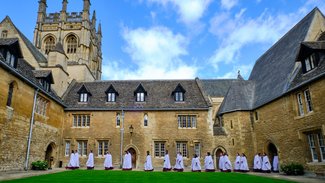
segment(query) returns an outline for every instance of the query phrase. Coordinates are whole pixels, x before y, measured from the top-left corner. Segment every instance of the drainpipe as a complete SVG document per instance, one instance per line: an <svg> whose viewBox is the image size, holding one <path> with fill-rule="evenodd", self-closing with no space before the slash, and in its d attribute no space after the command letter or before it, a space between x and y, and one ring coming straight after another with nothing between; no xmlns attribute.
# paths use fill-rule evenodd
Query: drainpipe
<svg viewBox="0 0 325 183"><path fill-rule="evenodd" d="M36 101L39 89L37 88L34 93L34 98L33 103L32 114L30 122L30 127L27 145L27 149L25 163L24 170L27 171L28 169L29 157L30 153L30 149L32 134L34 119L34 114L36 105Z"/></svg>
<svg viewBox="0 0 325 183"><path fill-rule="evenodd" d="M120 132L121 137L119 138L121 138L120 149L120 168L122 168L123 164L123 144L124 128L124 112L122 107L122 122Z"/></svg>

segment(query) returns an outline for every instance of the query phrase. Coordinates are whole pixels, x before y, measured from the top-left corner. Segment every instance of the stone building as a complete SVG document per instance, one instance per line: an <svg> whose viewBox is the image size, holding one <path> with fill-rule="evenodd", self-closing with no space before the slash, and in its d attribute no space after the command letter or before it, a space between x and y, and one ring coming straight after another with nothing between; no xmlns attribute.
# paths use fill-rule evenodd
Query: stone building
<svg viewBox="0 0 325 183"><path fill-rule="evenodd" d="M275 154L279 155L280 163L299 162L309 170L318 173L325 173L325 149L324 141L325 127L325 18L318 8L314 9L257 60L248 81L239 76L235 79L147 80L101 81L101 33L100 24L96 32L96 17L94 12L91 21L89 17L90 0L85 0L82 13L66 13L67 1L63 0L61 13L46 14L46 0L40 0L33 44L17 28L7 16L0 24L0 97L0 170L22 169L33 161L54 158L53 166L64 166L68 163L71 150L79 150L81 164L84 168L88 152L93 149L95 160L95 167L102 167L104 151L111 151L114 167L119 168L124 151L129 150L132 154L133 168L143 168L147 150L151 152L155 169L162 167L165 150L169 150L172 164L174 163L176 152L182 152L185 160L185 166L189 167L193 154L198 154L202 163L206 152L212 152L216 166L220 152L227 152L232 162L237 152L246 154L251 167L255 152L266 152L272 159Z"/></svg>

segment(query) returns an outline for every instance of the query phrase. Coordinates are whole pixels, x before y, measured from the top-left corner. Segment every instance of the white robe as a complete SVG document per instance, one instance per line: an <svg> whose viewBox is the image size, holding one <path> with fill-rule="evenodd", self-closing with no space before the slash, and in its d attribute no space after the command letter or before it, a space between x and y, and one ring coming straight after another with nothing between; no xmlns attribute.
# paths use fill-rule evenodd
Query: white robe
<svg viewBox="0 0 325 183"><path fill-rule="evenodd" d="M151 157L150 155L147 155L145 164L144 165L144 170L151 171L149 170L153 170L152 162Z"/></svg>
<svg viewBox="0 0 325 183"><path fill-rule="evenodd" d="M76 166L75 155L76 154L72 153L71 152L70 159L68 166L69 167L71 168Z"/></svg>
<svg viewBox="0 0 325 183"><path fill-rule="evenodd" d="M274 156L273 159L273 171L279 171L279 160L278 156Z"/></svg>
<svg viewBox="0 0 325 183"><path fill-rule="evenodd" d="M192 159L192 164L191 165L192 171L201 171L201 167L199 158L197 157Z"/></svg>
<svg viewBox="0 0 325 183"><path fill-rule="evenodd" d="M122 168L124 169L128 169L132 168L132 164L130 162L129 153L128 153L124 155L123 164Z"/></svg>
<svg viewBox="0 0 325 183"><path fill-rule="evenodd" d="M178 154L177 155L176 162L174 168L178 170L180 170L184 169L183 160L183 156Z"/></svg>
<svg viewBox="0 0 325 183"><path fill-rule="evenodd" d="M75 160L75 167L80 167L79 156L78 152L76 152L74 156Z"/></svg>
<svg viewBox="0 0 325 183"><path fill-rule="evenodd" d="M242 164L240 164L241 160L240 162L241 157L238 155L237 154L236 159L234 163L234 170L239 170L240 169L240 165Z"/></svg>
<svg viewBox="0 0 325 183"><path fill-rule="evenodd" d="M255 154L254 161L254 168L252 169L258 170L262 168L262 159L260 155L259 157L258 153L256 156Z"/></svg>
<svg viewBox="0 0 325 183"><path fill-rule="evenodd" d="M240 170L245 171L249 171L247 160L245 156L241 156L240 161Z"/></svg>
<svg viewBox="0 0 325 183"><path fill-rule="evenodd" d="M171 169L170 159L169 158L169 154L165 154L164 159L164 163L163 168L167 169Z"/></svg>
<svg viewBox="0 0 325 183"><path fill-rule="evenodd" d="M106 168L112 168L113 167L112 164L112 158L111 154L107 154L105 155L104 166Z"/></svg>
<svg viewBox="0 0 325 183"><path fill-rule="evenodd" d="M211 155L207 155L205 158L204 164L205 170L214 170L214 165L213 160Z"/></svg>
<svg viewBox="0 0 325 183"><path fill-rule="evenodd" d="M93 153L89 153L87 163L86 161L86 166L89 167L94 167L94 158Z"/></svg>
<svg viewBox="0 0 325 183"><path fill-rule="evenodd" d="M224 156L222 156L224 155L220 156L219 161L219 169L222 170L224 165Z"/></svg>
<svg viewBox="0 0 325 183"><path fill-rule="evenodd" d="M223 170L224 171L228 171L232 169L232 165L227 155L225 155L223 159L224 163L222 171Z"/></svg>
<svg viewBox="0 0 325 183"><path fill-rule="evenodd" d="M271 170L271 166L268 156L263 156L262 165L262 170L265 171L270 171Z"/></svg>

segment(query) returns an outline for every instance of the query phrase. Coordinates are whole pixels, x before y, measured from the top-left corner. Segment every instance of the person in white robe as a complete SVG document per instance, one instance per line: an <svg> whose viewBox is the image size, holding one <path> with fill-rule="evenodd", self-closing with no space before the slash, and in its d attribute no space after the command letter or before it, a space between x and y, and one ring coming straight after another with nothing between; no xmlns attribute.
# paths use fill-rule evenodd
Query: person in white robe
<svg viewBox="0 0 325 183"><path fill-rule="evenodd" d="M262 159L262 172L266 173L270 173L271 171L271 165L268 157L265 152Z"/></svg>
<svg viewBox="0 0 325 183"><path fill-rule="evenodd" d="M169 171L173 168L171 168L170 160L168 152L168 150L166 150L164 158L163 171Z"/></svg>
<svg viewBox="0 0 325 183"><path fill-rule="evenodd" d="M273 172L277 172L278 174L279 170L279 158L277 154L275 154L273 158Z"/></svg>
<svg viewBox="0 0 325 183"><path fill-rule="evenodd" d="M132 170L131 154L127 151L125 151L125 155L124 156L122 170Z"/></svg>
<svg viewBox="0 0 325 183"><path fill-rule="evenodd" d="M213 160L211 155L210 152L207 152L207 156L206 154L204 162L204 167L206 172L214 172L215 170Z"/></svg>
<svg viewBox="0 0 325 183"><path fill-rule="evenodd" d="M80 166L79 155L77 150L75 150L75 156L74 154L75 162L75 169L78 169Z"/></svg>
<svg viewBox="0 0 325 183"><path fill-rule="evenodd" d="M225 152L224 157L223 159L224 163L222 171L225 172L231 172L232 168L232 165L229 159L227 154Z"/></svg>
<svg viewBox="0 0 325 183"><path fill-rule="evenodd" d="M241 157L239 153L237 153L236 158L234 164L234 171L236 172L240 171L240 161Z"/></svg>
<svg viewBox="0 0 325 183"><path fill-rule="evenodd" d="M174 167L174 171L182 172L184 170L183 157L180 151L177 155L176 160L175 166Z"/></svg>
<svg viewBox="0 0 325 183"><path fill-rule="evenodd" d="M75 156L74 158L75 154L73 149L70 156L70 158L69 163L67 167L65 168L68 169L74 169L75 165L76 165L75 162Z"/></svg>
<svg viewBox="0 0 325 183"><path fill-rule="evenodd" d="M260 172L262 167L262 161L261 154L259 153L257 153L254 158L254 162L253 171L258 172Z"/></svg>
<svg viewBox="0 0 325 183"><path fill-rule="evenodd" d="M111 156L110 152L107 151L105 156L104 165L105 170L112 170L113 169L112 160L112 154Z"/></svg>
<svg viewBox="0 0 325 183"><path fill-rule="evenodd" d="M192 160L191 169L192 167L192 172L201 172L201 168L200 161L197 155L195 153Z"/></svg>
<svg viewBox="0 0 325 183"><path fill-rule="evenodd" d="M246 156L243 152L242 155L240 159L240 171L243 172L248 172L249 170Z"/></svg>
<svg viewBox="0 0 325 183"><path fill-rule="evenodd" d="M151 152L147 151L147 155L146 160L144 166L144 170L147 171L153 171L154 170L152 164L151 155L150 157L150 153Z"/></svg>
<svg viewBox="0 0 325 183"><path fill-rule="evenodd" d="M219 163L218 164L220 172L221 171L223 170L224 161L224 157L222 152L221 151L219 158Z"/></svg>
<svg viewBox="0 0 325 183"><path fill-rule="evenodd" d="M92 150L90 150L90 152L88 156L88 159L86 163L87 169L90 169L88 170L93 169L94 169L94 158Z"/></svg>

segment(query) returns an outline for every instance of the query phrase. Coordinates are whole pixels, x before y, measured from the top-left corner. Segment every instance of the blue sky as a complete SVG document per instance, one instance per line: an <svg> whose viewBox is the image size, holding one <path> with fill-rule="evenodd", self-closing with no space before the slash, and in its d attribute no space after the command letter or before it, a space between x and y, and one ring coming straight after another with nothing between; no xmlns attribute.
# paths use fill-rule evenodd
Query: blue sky
<svg viewBox="0 0 325 183"><path fill-rule="evenodd" d="M102 79L191 79L198 77L202 79L227 78L236 78L239 69L243 77L247 79L256 60L301 19L317 6L321 11L325 13L325 1L321 0L198 0L91 0L91 12L96 9L97 22L102 22L103 42L102 48L103 56L103 70ZM14 1L2 1L0 8L0 19L8 15L19 29L32 41L38 7L38 0L18 0ZM48 7L47 13L61 11L62 0L47 0ZM82 11L83 0L69 0L68 11Z"/></svg>

